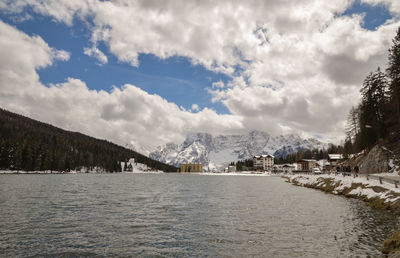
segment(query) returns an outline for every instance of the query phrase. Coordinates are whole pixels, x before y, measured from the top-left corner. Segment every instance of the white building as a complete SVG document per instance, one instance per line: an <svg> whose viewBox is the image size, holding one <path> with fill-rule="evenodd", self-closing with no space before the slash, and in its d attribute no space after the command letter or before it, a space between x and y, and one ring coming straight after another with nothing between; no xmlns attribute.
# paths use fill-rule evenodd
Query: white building
<svg viewBox="0 0 400 258"><path fill-rule="evenodd" d="M345 157L341 154L328 154L328 160L331 165L338 165L336 164L340 162L339 161L343 159Z"/></svg>
<svg viewBox="0 0 400 258"><path fill-rule="evenodd" d="M267 154L269 155L265 155L255 156L253 158L253 166L255 170L270 171L272 171L272 169L274 165L274 156Z"/></svg>
<svg viewBox="0 0 400 258"><path fill-rule="evenodd" d="M236 166L232 165L229 165L227 169L227 172L236 172Z"/></svg>
<svg viewBox="0 0 400 258"><path fill-rule="evenodd" d="M288 164L284 164L282 167L283 173L288 174L292 174L293 172L294 169L295 171L295 166Z"/></svg>
<svg viewBox="0 0 400 258"><path fill-rule="evenodd" d="M276 173L280 173L291 174L293 173L293 170L295 170L295 166L291 164L276 165L278 164L274 165L273 164L273 168L272 172Z"/></svg>
<svg viewBox="0 0 400 258"><path fill-rule="evenodd" d="M130 172L147 171L148 169L148 168L146 164L137 163L133 157L126 162L121 162L121 170L126 172Z"/></svg>
<svg viewBox="0 0 400 258"><path fill-rule="evenodd" d="M236 166L232 165L227 166L229 167L224 168L224 172L227 173L231 173L236 172Z"/></svg>
<svg viewBox="0 0 400 258"><path fill-rule="evenodd" d="M319 167L317 160L311 159L302 159L297 161L297 170L307 172L311 172L313 168L315 168Z"/></svg>

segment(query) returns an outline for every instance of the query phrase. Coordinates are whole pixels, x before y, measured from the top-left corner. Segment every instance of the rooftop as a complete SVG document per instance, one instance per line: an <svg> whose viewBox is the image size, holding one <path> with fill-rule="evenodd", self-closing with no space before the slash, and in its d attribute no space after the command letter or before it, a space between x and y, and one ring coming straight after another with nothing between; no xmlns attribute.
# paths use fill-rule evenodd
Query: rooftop
<svg viewBox="0 0 400 258"><path fill-rule="evenodd" d="M302 159L297 161L298 162L304 161L307 162L318 162L314 159Z"/></svg>
<svg viewBox="0 0 400 258"><path fill-rule="evenodd" d="M274 158L274 156L269 154L265 155L258 155L253 157L255 158L259 158L263 157L264 158L269 157Z"/></svg>
<svg viewBox="0 0 400 258"><path fill-rule="evenodd" d="M341 154L328 154L329 159L332 160L336 160L343 159L343 155Z"/></svg>

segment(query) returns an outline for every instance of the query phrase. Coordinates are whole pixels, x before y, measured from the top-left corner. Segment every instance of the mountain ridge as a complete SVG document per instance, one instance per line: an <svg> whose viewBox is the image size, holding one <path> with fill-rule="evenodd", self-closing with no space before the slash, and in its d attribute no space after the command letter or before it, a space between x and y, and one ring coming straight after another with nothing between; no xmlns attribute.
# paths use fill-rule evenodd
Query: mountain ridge
<svg viewBox="0 0 400 258"><path fill-rule="evenodd" d="M207 133L189 133L182 144L168 143L164 146L160 146L154 151L149 154L150 158L172 165L178 166L182 163L201 163L206 171L212 171L221 170L231 162L251 158L256 155L265 154L270 154L279 157L294 153L301 150L312 149L320 149L327 148L328 144L322 142L314 138L309 138L305 139L296 134L292 134L272 136L265 132L259 131L252 131L246 134L222 135L213 136Z"/></svg>
<svg viewBox="0 0 400 258"><path fill-rule="evenodd" d="M40 121L0 108L0 169L13 170L36 171L67 171L74 170L79 167L85 167L89 168L98 167L107 172L119 172L121 169L120 163L134 157L136 162L144 164L151 168L168 172L176 172L176 167L171 166L149 158L139 153L103 139L99 139L77 132L68 131Z"/></svg>

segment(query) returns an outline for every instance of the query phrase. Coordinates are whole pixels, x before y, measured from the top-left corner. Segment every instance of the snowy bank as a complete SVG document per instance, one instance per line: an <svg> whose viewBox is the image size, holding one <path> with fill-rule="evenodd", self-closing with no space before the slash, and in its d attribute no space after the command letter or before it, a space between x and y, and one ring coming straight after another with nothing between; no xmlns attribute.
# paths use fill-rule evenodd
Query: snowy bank
<svg viewBox="0 0 400 258"><path fill-rule="evenodd" d="M295 185L308 187L343 196L361 199L369 203L373 207L392 211L400 215L400 188L396 188L394 184L383 182L382 184L377 180L372 179L368 180L364 177L358 177L354 178L350 176L334 175L294 175L289 178L289 182Z"/></svg>
<svg viewBox="0 0 400 258"><path fill-rule="evenodd" d="M271 176L273 175L269 172L262 173L250 172L231 172L227 173L223 172L203 172L201 173L196 173L199 175L203 175L220 176ZM195 173L190 173L193 174Z"/></svg>

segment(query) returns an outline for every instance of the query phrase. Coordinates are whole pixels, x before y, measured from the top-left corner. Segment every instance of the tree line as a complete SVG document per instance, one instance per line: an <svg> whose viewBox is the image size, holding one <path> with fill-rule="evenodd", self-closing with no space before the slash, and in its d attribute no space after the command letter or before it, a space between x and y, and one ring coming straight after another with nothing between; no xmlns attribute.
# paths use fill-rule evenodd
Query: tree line
<svg viewBox="0 0 400 258"><path fill-rule="evenodd" d="M242 170L246 167L247 168L252 168L253 166L253 159L247 159L243 160L240 160L235 163L236 162L233 162L229 165L233 165L236 166L236 171L244 171Z"/></svg>
<svg viewBox="0 0 400 258"><path fill-rule="evenodd" d="M378 143L392 143L400 141L400 45L400 28L398 28L396 35L392 41L392 45L388 51L388 63L386 69L383 70L379 67L365 78L361 90L361 102L356 106L352 107L347 118L346 135L344 146L345 153L354 153L363 150L368 150Z"/></svg>
<svg viewBox="0 0 400 258"><path fill-rule="evenodd" d="M0 109L0 169L20 170L31 171L67 171L74 170L80 167L85 167L90 170L98 168L107 172L121 172L121 161L126 161L131 158L134 158L136 162L145 164L152 169L162 170L168 172L176 172L177 168L149 158L139 153L104 140L100 140L80 133L67 131L2 109Z"/></svg>

